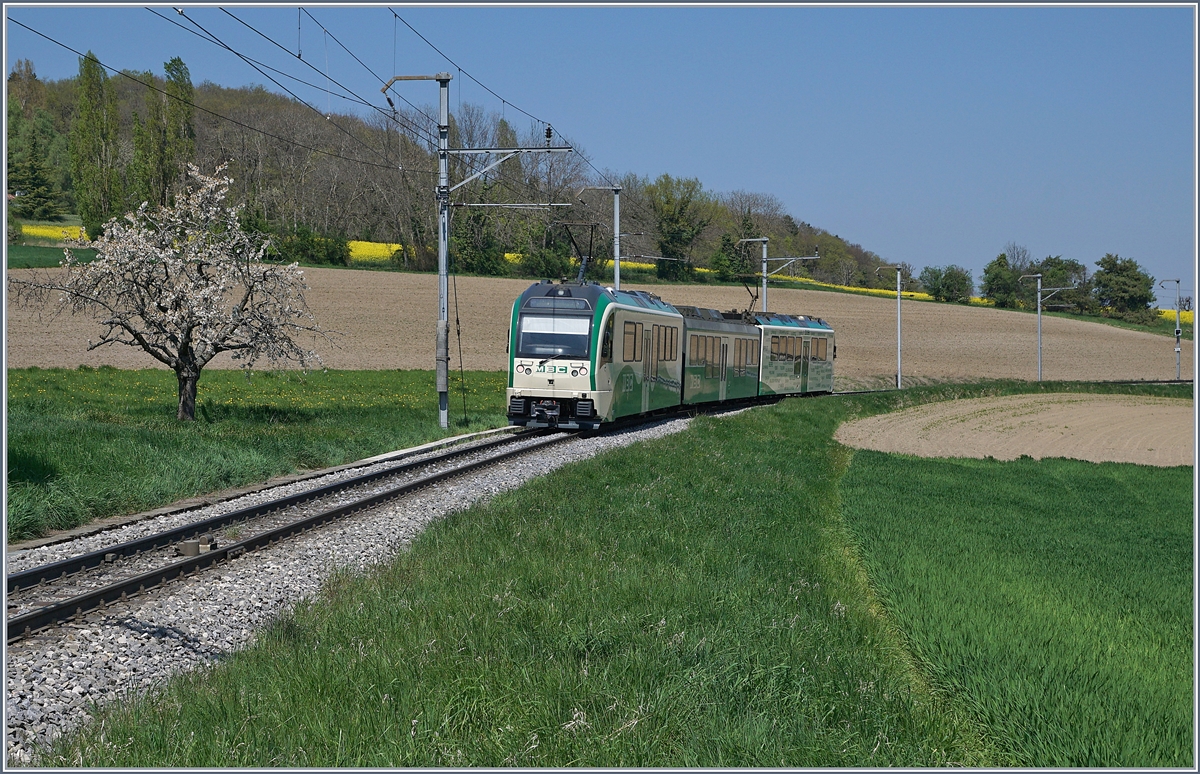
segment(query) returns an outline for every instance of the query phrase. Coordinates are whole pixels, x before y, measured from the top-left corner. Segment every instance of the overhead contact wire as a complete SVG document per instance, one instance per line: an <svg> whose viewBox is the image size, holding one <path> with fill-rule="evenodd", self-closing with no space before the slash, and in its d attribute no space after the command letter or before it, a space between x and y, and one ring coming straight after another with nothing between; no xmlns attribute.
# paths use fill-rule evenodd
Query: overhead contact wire
<svg viewBox="0 0 1200 774"><path fill-rule="evenodd" d="M309 62L298 55L292 55L289 50L253 26L233 14L225 8L220 8L221 11L270 43L291 56L295 56L308 67L319 74L323 74ZM429 121L431 125L437 126L437 119L431 116L401 95L397 93L398 97L417 113ZM417 126L415 122L409 121L414 131L424 133L424 138L435 147L437 143L437 139L429 129ZM391 117L384 111L356 94L355 95L363 104L371 107L386 116ZM354 92L336 80L329 79L335 84L349 94L354 94Z"/></svg>
<svg viewBox="0 0 1200 774"><path fill-rule="evenodd" d="M18 21L10 16L9 21L73 53L81 58L90 60L116 75L122 76L151 90L219 119L282 142L320 154L375 168L392 170L393 166L380 164L362 159L345 156L337 153L313 147L305 144L244 123L169 93L159 88L152 83L148 83L106 64L97 58L78 51L70 46ZM411 170L427 174L437 174L427 170Z"/></svg>
<svg viewBox="0 0 1200 774"><path fill-rule="evenodd" d="M242 54L226 44L181 10L178 12L192 24L209 36L219 45L244 61L265 77L270 80L299 102L314 112L324 116L329 123L348 137L373 153L379 153L382 158L386 159L388 155L386 149L373 148L331 118L328 112L323 113L317 108L308 103L258 67Z"/></svg>

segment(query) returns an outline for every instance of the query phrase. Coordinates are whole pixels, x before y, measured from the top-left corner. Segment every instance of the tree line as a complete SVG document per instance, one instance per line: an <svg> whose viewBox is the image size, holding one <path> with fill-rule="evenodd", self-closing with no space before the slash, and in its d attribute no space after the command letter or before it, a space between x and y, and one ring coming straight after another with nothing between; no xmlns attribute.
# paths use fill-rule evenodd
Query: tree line
<svg viewBox="0 0 1200 774"><path fill-rule="evenodd" d="M278 258L314 263L349 263L348 239L400 243L395 264L414 271L436 268L436 155L429 111L408 107L361 116L318 110L260 87L228 88L208 82L193 86L186 64L178 57L164 63L163 73L127 71L111 78L89 52L74 78L42 82L29 60L18 61L8 78L8 183L12 215L50 221L67 212L77 212L89 236L100 236L107 221L146 203L166 206L183 186L189 162L209 171L225 164L234 183L229 196L243 205L243 226L272 235L272 252ZM702 279L696 268L711 268L722 281L743 281L753 293L762 246L740 240L768 236L770 257L810 257L783 271L839 285L894 288L894 274L876 269L891 264L872 251L792 216L774 195L741 190L723 193L706 190L699 179L594 171L578 146L576 154L521 154L455 191L451 214L450 252L456 271L487 275L568 276L585 255L593 277L607 276L612 254L612 195L589 187L621 185L622 254L655 263L659 278ZM1044 286L1075 286L1054 296L1052 306L1086 314L1101 312L1146 317L1154 280L1129 259L1106 255L1092 274L1080 262L1055 256L1034 262L1023 248L1011 244L985 270L978 292L1001 307L1032 307L1034 290L1020 275L1042 273ZM503 116L465 102L450 115L450 147L532 147L550 143L543 126L516 127ZM927 291L938 300L967 303L977 289L970 271L955 265L921 269L900 263L903 289ZM457 155L451 158L451 183L475 173L477 161ZM514 209L494 206L522 203L573 204L570 208ZM523 256L517 266L504 259L507 252Z"/></svg>

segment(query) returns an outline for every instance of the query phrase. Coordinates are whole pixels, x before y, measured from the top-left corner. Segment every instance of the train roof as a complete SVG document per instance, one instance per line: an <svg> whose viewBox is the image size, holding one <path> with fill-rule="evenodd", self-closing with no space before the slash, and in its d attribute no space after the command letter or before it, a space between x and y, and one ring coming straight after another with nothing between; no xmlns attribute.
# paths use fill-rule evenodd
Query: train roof
<svg viewBox="0 0 1200 774"><path fill-rule="evenodd" d="M599 305L599 299L604 297L612 302L670 313L676 313L676 309L656 295L643 291L615 291L595 283L554 283L550 281L542 281L531 286L522 293L518 300L519 307L524 308L541 306L554 309L558 312L593 310ZM541 301L537 299L551 299L546 301Z"/></svg>
<svg viewBox="0 0 1200 774"><path fill-rule="evenodd" d="M803 315L794 315L774 313L769 313L763 314L755 314L753 318L757 324L765 326L832 330L832 326L826 321L820 318L816 318Z"/></svg>
<svg viewBox="0 0 1200 774"><path fill-rule="evenodd" d="M758 325L774 327L832 330L832 325L820 318L771 312L764 314L733 310L728 312L688 305L672 305L654 294L639 290L614 290L592 282L579 283L556 283L546 280L529 286L518 299L519 308L540 306L560 312L588 313L598 308L601 297L623 305L676 314L712 328L718 328L724 325Z"/></svg>

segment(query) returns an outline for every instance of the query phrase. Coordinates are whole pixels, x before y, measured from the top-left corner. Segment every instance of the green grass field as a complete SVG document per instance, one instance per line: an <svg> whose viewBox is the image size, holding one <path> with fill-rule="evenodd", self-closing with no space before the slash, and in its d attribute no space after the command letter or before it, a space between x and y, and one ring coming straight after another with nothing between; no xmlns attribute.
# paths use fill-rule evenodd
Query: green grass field
<svg viewBox="0 0 1200 774"><path fill-rule="evenodd" d="M1022 726L997 727L987 709L932 661L911 621L933 613L912 612L890 586L882 596L868 583L879 574L859 516L843 518L842 477L850 466L853 487L884 486L873 468L850 465L853 454L831 438L840 421L930 400L1065 389L1189 396L1183 388L999 384L924 387L893 394L793 400L728 418L699 418L683 433L578 463L436 523L390 565L330 583L321 598L284 617L252 646L208 670L175 680L164 692L102 714L102 721L55 746L58 762L95 766L664 766L1007 766L1071 761L1090 733L1070 726L1074 716L1018 707L1045 745L1030 756ZM1116 559L1062 544L1083 579L1113 572L1135 559L1154 567L1179 564L1178 529L1148 521L1135 555ZM1066 655L1054 662L1009 660L1013 684L1055 685L1080 679ZM1191 670L1191 650L1178 651L1180 620L1164 610L1163 691L1179 693L1175 674ZM1167 511L1191 497L1190 481L1129 467L1122 487L1167 487ZM1168 590L1131 592L1126 598L1146 603L1190 594L1190 562L1182 575L1173 571L1157 579ZM1103 662L1114 685L1142 685L1141 667L1121 657ZM1116 608L1106 592L1094 591L1076 602L1081 620ZM1070 643L1086 650L1111 645L1104 629L1082 625ZM973 524L948 521L938 539L950 546L971 540ZM975 604L976 598L964 591L940 596L946 607ZM1018 611L1019 624L1037 629L1041 610ZM981 676L973 685L1006 696L1004 684ZM1105 466L1079 466L1080 487ZM1177 706L1175 695L1151 698L1148 707ZM977 550L993 552L1015 549L998 539ZM1044 570L1052 560L1036 556L1023 561ZM1142 585L1152 574L1139 569L1129 583ZM1108 536L1086 547L1110 545Z"/></svg>
<svg viewBox="0 0 1200 774"><path fill-rule="evenodd" d="M79 368L8 370L8 541L17 540L83 524L95 519L160 506L178 499L247 484L298 471L336 465L452 435L505 425L503 373L467 372L466 422L458 374L452 374L449 431L438 428L435 382L431 372L371 371L257 372L250 378L242 371L206 370L200 379L195 423L177 422L175 374L164 369L128 370Z"/></svg>
<svg viewBox="0 0 1200 774"><path fill-rule="evenodd" d="M927 674L983 723L994 743L1023 767L1185 767L1193 764L1193 512L1191 467L1163 468L1057 459L1011 461L926 459L859 451L842 484L843 513L857 539L872 583L903 631Z"/></svg>
<svg viewBox="0 0 1200 774"><path fill-rule="evenodd" d="M16 245L10 244L6 246L7 252L7 268L11 269L32 268L51 268L59 266L64 257L64 250L60 247L29 245ZM72 252L80 262L89 262L95 258L96 251L89 249L73 249Z"/></svg>

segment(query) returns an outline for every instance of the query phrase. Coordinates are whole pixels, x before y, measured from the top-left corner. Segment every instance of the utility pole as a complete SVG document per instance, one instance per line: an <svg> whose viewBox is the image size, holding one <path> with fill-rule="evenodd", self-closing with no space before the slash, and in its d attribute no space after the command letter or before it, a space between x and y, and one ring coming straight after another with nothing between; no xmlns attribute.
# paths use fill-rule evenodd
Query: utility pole
<svg viewBox="0 0 1200 774"><path fill-rule="evenodd" d="M1175 282L1177 287L1176 308L1175 348L1176 360L1176 382L1181 379L1181 340L1180 299L1180 279L1168 279L1160 282L1158 286L1162 287L1167 282Z"/></svg>
<svg viewBox="0 0 1200 774"><path fill-rule="evenodd" d="M892 269L896 271L897 313L897 362L896 385L897 389L901 389L902 385L901 368L901 335L902 331L901 326L901 286L902 266L894 265L896 266L881 266L876 269L876 274L883 269Z"/></svg>
<svg viewBox="0 0 1200 774"><path fill-rule="evenodd" d="M434 75L393 76L381 90L394 110L394 105L386 92L397 81L435 80L439 83L438 154L438 183L435 193L438 209L438 269L439 315L437 324L435 361L437 390L439 397L439 424L442 429L448 428L448 227L451 192L484 174L513 156L525 152L572 152L574 148L549 148L550 130L547 126L547 144L545 148L515 148L449 149L448 144L449 122L449 86L452 76L445 71ZM449 183L448 159L451 154L490 154L498 152L508 152L503 157L452 187ZM545 204L537 207L570 206Z"/></svg>
<svg viewBox="0 0 1200 774"><path fill-rule="evenodd" d="M801 260L816 260L820 256L767 258L767 250L769 237L762 237L758 238L750 238L738 240L737 245L747 242L762 242L762 271L762 299L761 310L763 314L767 314L767 284L769 275L777 273ZM773 271L768 271L768 261L787 261Z"/></svg>
<svg viewBox="0 0 1200 774"><path fill-rule="evenodd" d="M620 291L620 201L619 197L622 187L614 185L610 187L587 186L579 190L579 195L585 190L611 190L613 194L613 224L614 242L613 249L614 271L614 291ZM587 203L580 198L581 203Z"/></svg>
<svg viewBox="0 0 1200 774"><path fill-rule="evenodd" d="M1036 278L1037 282L1037 361L1038 381L1042 382L1042 300L1047 300L1058 292L1069 289L1075 289L1075 286L1043 289L1042 284L1042 273L1027 275L1021 275L1019 281L1029 278ZM1044 289L1048 294L1043 296Z"/></svg>
<svg viewBox="0 0 1200 774"><path fill-rule="evenodd" d="M448 428L448 365L449 361L448 346L448 229L450 196L448 167L449 91L450 73L442 72L434 76L439 84L439 168L438 185L436 191L439 218L438 267L439 313L436 336L436 382L439 399L439 426L444 429Z"/></svg>
<svg viewBox="0 0 1200 774"><path fill-rule="evenodd" d="M612 290L620 290L620 186L612 186Z"/></svg>

